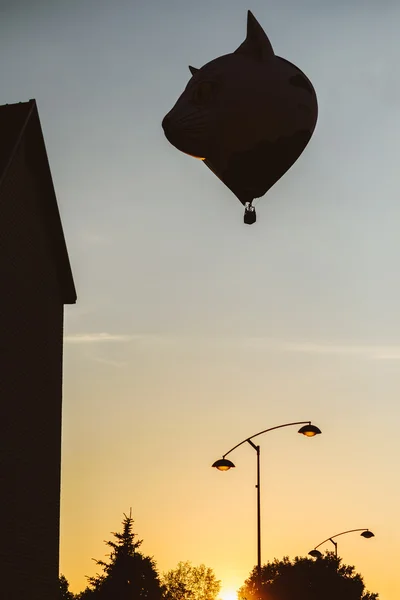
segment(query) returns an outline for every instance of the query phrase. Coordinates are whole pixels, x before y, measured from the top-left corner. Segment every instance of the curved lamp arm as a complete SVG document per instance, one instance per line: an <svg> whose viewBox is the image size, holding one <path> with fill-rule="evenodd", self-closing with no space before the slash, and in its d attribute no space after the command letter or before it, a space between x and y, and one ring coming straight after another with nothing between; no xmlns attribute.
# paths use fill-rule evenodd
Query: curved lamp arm
<svg viewBox="0 0 400 600"><path fill-rule="evenodd" d="M223 455L223 459L224 458L234 450L241 445L247 442L251 444L254 448L254 444L251 443L252 438L256 437L267 432L281 428L298 425L302 425L306 424L311 425L311 421L304 421L300 422L294 422L281 425L277 426L264 430L249 437L244 440L232 448L226 453Z"/></svg>
<svg viewBox="0 0 400 600"><path fill-rule="evenodd" d="M337 537L348 533L360 531L369 532L369 529L365 528L358 528L360 529L355 529L342 532L337 534L333 536L328 537L328 538L316 546L314 549L315 550L320 546L327 542L328 541L332 541L334 537L335 538ZM371 531L372 536L371 537L373 536L372 532Z"/></svg>

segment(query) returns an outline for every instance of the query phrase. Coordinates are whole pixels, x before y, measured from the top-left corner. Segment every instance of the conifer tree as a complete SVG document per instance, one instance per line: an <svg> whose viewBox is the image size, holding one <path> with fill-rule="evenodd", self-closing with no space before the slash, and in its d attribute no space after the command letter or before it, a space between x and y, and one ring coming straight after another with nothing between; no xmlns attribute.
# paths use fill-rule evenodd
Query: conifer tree
<svg viewBox="0 0 400 600"><path fill-rule="evenodd" d="M122 533L112 532L117 541L105 541L111 549L108 562L96 560L96 564L102 567L103 573L88 578L90 588L84 592L87 596L82 595L82 599L90 596L90 591L94 600L161 600L161 589L155 561L152 557L145 556L138 550L143 540L136 540L136 535L133 531L133 521L130 510L130 516L124 514L123 527Z"/></svg>
<svg viewBox="0 0 400 600"><path fill-rule="evenodd" d="M69 583L65 576L61 573L59 576L59 599L62 600L74 600L75 597L73 593L69 591Z"/></svg>

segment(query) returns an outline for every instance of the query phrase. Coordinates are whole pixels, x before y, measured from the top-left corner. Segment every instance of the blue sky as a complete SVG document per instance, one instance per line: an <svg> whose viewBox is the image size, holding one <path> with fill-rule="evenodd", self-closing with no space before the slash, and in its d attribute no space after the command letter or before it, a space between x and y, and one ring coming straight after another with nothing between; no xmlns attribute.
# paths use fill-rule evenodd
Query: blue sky
<svg viewBox="0 0 400 600"><path fill-rule="evenodd" d="M362 572L371 591L380 591L384 600L397 600L400 590L394 554L400 532L398 513L400 489L397 473L400 372L400 326L398 158L400 88L398 71L400 7L393 1L369 2L205 0L201 3L177 1L33 1L0 3L0 104L37 100L78 295L77 306L66 307L65 342L61 567L75 592L85 586L84 574L93 575L92 555L101 559L106 552L103 542L132 505L136 529L162 570L173 568L180 559L211 565L226 588L240 585L255 562L254 458L242 448L232 460L243 467L223 476L208 467L220 454L256 431L288 421L312 419L323 429L323 437L305 441L288 430L264 437L263 559L300 554L335 532L363 526L376 530L376 539L342 538L338 553ZM244 227L240 202L203 164L176 151L164 137L160 123L188 82L190 64L199 67L218 56L231 52L244 40L249 7L265 29L277 54L297 64L313 82L319 101L319 120L313 138L301 158L257 205L258 223Z"/></svg>

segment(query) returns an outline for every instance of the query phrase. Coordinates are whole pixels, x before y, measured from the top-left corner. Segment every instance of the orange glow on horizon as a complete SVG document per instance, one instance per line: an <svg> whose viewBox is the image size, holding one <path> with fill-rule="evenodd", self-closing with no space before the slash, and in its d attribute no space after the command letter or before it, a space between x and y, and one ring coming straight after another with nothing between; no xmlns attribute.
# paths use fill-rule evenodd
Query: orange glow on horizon
<svg viewBox="0 0 400 600"><path fill-rule="evenodd" d="M231 587L222 587L218 597L222 600L237 600L237 590Z"/></svg>

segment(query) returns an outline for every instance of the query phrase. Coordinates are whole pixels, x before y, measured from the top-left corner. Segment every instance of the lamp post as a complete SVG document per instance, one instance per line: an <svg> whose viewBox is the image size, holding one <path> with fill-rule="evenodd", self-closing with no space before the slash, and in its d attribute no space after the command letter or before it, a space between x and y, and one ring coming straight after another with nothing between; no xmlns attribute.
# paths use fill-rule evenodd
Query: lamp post
<svg viewBox="0 0 400 600"><path fill-rule="evenodd" d="M321 430L317 427L311 424L311 421L298 422L288 423L270 428L257 433L244 440L236 445L223 455L222 459L217 460L213 463L212 467L216 468L221 471L226 471L235 467L234 463L225 457L234 450L246 442L253 447L257 454L257 481L256 485L257 493L257 567L258 585L260 590L261 584L261 510L260 487L260 447L252 442L252 439L262 434L278 429L291 426L303 425L297 432L304 435L307 437L313 437L318 434L321 434Z"/></svg>
<svg viewBox="0 0 400 600"><path fill-rule="evenodd" d="M358 528L360 529L355 529L342 532L328 538L319 544L312 550L308 554L315 558L322 558L322 554L317 548L329 541L335 546L335 553L336 559L338 555L337 550L337 542L334 541L334 538L349 533L361 531L361 537L369 539L375 536L369 529L362 528Z"/></svg>

